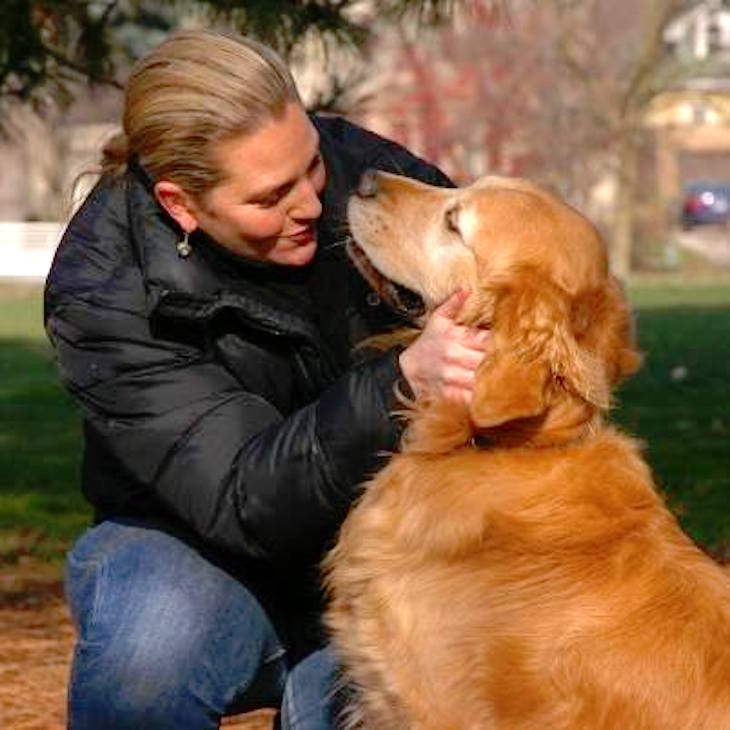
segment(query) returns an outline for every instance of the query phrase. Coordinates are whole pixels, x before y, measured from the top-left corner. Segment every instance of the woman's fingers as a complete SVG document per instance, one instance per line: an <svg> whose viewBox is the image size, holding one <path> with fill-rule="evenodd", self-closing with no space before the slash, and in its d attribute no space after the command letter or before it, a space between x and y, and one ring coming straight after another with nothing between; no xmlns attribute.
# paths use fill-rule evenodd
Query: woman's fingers
<svg viewBox="0 0 730 730"><path fill-rule="evenodd" d="M444 389L455 387L469 390L473 389L475 381L475 371L474 369L455 366L451 366L444 371L443 384Z"/></svg>
<svg viewBox="0 0 730 730"><path fill-rule="evenodd" d="M445 399L453 403L461 403L465 405L469 405L471 401L473 393L472 389L454 387L444 388L442 393L444 398Z"/></svg>
<svg viewBox="0 0 730 730"><path fill-rule="evenodd" d="M399 355L401 369L416 396L442 397L456 402L469 403L474 385L476 371L491 346L491 335L488 330L460 325L454 321L469 295L469 290L463 289L456 292L433 312L419 337Z"/></svg>
<svg viewBox="0 0 730 730"><path fill-rule="evenodd" d="M465 367L475 369L489 352L489 348L481 346L477 348L458 342L451 346L448 351L448 358L450 362L457 364L461 364Z"/></svg>
<svg viewBox="0 0 730 730"><path fill-rule="evenodd" d="M451 329L451 333L455 341L467 348L484 352L489 348L491 341L491 331L483 328L470 327L459 325L452 325Z"/></svg>
<svg viewBox="0 0 730 730"><path fill-rule="evenodd" d="M434 310L432 316L435 315L453 320L461 310L464 304L468 298L470 293L469 289L461 288L455 292Z"/></svg>

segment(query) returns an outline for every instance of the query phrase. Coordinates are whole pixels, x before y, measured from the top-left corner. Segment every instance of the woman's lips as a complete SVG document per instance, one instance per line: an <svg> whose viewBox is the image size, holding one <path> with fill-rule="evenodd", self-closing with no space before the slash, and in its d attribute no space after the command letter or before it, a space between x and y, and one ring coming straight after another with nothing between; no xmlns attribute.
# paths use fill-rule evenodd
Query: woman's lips
<svg viewBox="0 0 730 730"><path fill-rule="evenodd" d="M315 240L314 227L309 227L287 237L299 246L302 246L310 244Z"/></svg>

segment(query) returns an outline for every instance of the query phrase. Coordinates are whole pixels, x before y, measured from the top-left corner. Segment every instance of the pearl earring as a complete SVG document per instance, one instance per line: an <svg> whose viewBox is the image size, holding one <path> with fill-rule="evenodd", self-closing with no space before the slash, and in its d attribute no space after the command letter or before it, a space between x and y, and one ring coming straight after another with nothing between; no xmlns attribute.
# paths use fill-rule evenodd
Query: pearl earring
<svg viewBox="0 0 730 730"><path fill-rule="evenodd" d="M185 230L184 234L183 239L176 243L176 247L177 255L181 258L185 259L191 254L192 248L189 242L189 232Z"/></svg>

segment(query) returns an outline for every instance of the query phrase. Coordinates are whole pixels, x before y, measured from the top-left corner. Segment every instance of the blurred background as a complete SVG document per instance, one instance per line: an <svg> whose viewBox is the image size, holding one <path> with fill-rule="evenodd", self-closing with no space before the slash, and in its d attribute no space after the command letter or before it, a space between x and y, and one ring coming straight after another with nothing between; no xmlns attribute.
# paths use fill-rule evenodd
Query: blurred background
<svg viewBox="0 0 730 730"><path fill-rule="evenodd" d="M527 176L551 185L599 224L610 246L614 270L624 279L632 272L710 273L730 265L730 239L724 227L730 213L730 5L722 0L366 0L208 0L6 0L0 14L0 96L3 142L0 146L0 221L54 224L64 220L93 182L91 175L73 187L79 173L93 171L101 145L119 123L123 82L132 62L179 27L230 27L262 37L290 60L309 107L344 114L404 144L440 166L460 183L487 173ZM58 225L5 226L0 274L42 273L58 234ZM18 259L8 253L11 239L27 251Z"/></svg>
<svg viewBox="0 0 730 730"><path fill-rule="evenodd" d="M42 285L64 223L93 184L101 146L119 125L124 80L133 62L178 27L232 28L271 43L289 60L309 108L344 115L402 143L439 166L461 184L487 173L530 177L558 191L593 220L604 234L615 273L625 282L636 310L644 367L618 394L611 418L646 443L646 453L670 507L699 545L723 559L730 555L730 2L723 0L175 0L2 0L0 11L0 541L0 628L0 716L11 727L63 727L62 688L71 633L61 598L62 556L87 523L90 514L77 488L82 444L77 414L60 388L42 324ZM24 695L31 687L37 708L47 696L50 715L28 715Z"/></svg>

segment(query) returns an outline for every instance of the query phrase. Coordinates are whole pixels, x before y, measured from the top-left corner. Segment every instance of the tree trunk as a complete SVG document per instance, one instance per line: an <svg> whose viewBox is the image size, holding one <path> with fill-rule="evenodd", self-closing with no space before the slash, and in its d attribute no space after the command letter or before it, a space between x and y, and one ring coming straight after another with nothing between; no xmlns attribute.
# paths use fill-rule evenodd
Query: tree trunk
<svg viewBox="0 0 730 730"><path fill-rule="evenodd" d="M13 109L7 125L10 137L22 150L25 168L23 180L25 188L25 209L22 213L25 220L48 221L60 220L64 211L61 177L61 160L59 138L53 127L53 118L44 119L28 106L17 105Z"/></svg>
<svg viewBox="0 0 730 730"><path fill-rule="evenodd" d="M619 144L618 155L617 185L610 257L612 271L619 279L626 280L631 271L635 228L636 201L638 190L639 143L634 134L629 132Z"/></svg>
<svg viewBox="0 0 730 730"><path fill-rule="evenodd" d="M659 77L664 51L663 31L684 5L683 0L648 0L642 7L642 21L643 33L638 56L621 101L618 105L620 138L618 145L618 159L617 182L612 248L612 269L619 278L626 279L631 272L633 247L636 224L636 202L639 182L640 134L643 114L649 102L662 87L662 81Z"/></svg>

